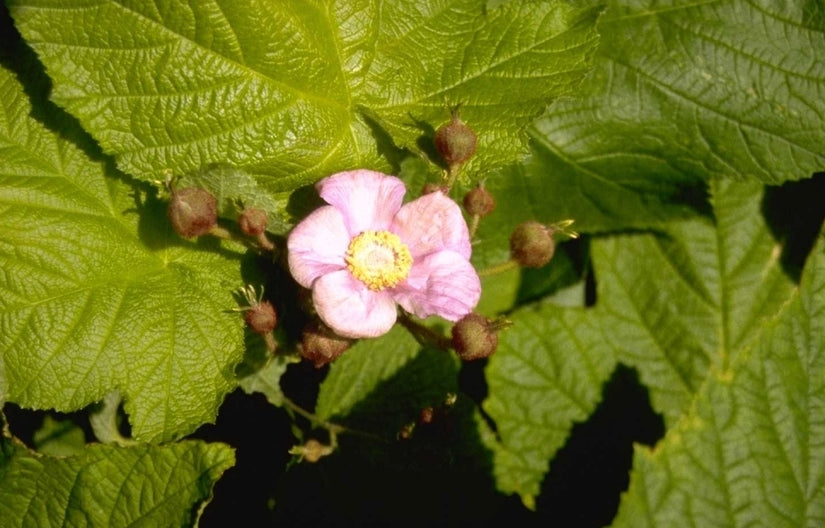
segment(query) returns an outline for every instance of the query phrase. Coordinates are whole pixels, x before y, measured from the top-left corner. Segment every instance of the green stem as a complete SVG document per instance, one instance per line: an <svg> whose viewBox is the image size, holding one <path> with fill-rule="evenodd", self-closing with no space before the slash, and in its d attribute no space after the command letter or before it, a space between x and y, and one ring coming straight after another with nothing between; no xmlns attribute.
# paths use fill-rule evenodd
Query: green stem
<svg viewBox="0 0 825 528"><path fill-rule="evenodd" d="M519 267L518 263L514 260L508 260L508 261L498 265L478 271L479 278L484 278L499 274Z"/></svg>
<svg viewBox="0 0 825 528"><path fill-rule="evenodd" d="M451 339L436 331L412 319L409 315L402 311L399 321L417 340L423 344L428 344L445 351L452 349L452 343Z"/></svg>
<svg viewBox="0 0 825 528"><path fill-rule="evenodd" d="M473 240L477 232L480 222L481 216L476 214L471 216L471 220L469 228L470 240Z"/></svg>
<svg viewBox="0 0 825 528"><path fill-rule="evenodd" d="M328 430L331 434L334 433L344 432L346 429L342 426L329 422L320 418L316 415L306 410L294 402L285 395L282 394L282 398L284 403L287 408L310 421L314 425L316 425Z"/></svg>
<svg viewBox="0 0 825 528"><path fill-rule="evenodd" d="M362 431L348 428L322 419L316 415L303 408L282 393L282 398L285 406L291 411L307 419L311 424L325 429L329 432L331 441L333 446L337 446L337 434L344 433L360 436L381 442L386 444L387 440L377 435Z"/></svg>

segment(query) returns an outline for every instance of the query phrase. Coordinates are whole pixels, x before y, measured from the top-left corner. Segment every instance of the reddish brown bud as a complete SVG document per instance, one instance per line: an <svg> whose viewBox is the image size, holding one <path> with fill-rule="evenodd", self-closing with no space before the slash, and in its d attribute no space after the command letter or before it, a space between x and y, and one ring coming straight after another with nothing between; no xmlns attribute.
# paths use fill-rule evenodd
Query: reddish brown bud
<svg viewBox="0 0 825 528"><path fill-rule="evenodd" d="M420 411L419 416L419 423L424 424L429 424L433 421L434 417L435 411L433 407L426 407Z"/></svg>
<svg viewBox="0 0 825 528"><path fill-rule="evenodd" d="M339 336L326 326L320 323L310 323L303 331L301 347L301 356L312 362L316 368L320 368L338 357L346 351L352 343L349 339Z"/></svg>
<svg viewBox="0 0 825 528"><path fill-rule="evenodd" d="M495 202L492 196L487 190L482 187L478 187L471 190L464 196L463 203L465 210L471 215L475 215L482 217L491 213L495 208Z"/></svg>
<svg viewBox="0 0 825 528"><path fill-rule="evenodd" d="M438 128L435 133L434 140L436 149L447 164L451 168L462 164L469 160L474 154L476 150L477 136L457 115L453 115L451 122Z"/></svg>
<svg viewBox="0 0 825 528"><path fill-rule="evenodd" d="M466 361L479 359L491 356L495 351L498 345L498 339L497 330L486 317L476 313L470 313L454 324L452 331L452 345L462 360Z"/></svg>
<svg viewBox="0 0 825 528"><path fill-rule="evenodd" d="M277 324L277 316L274 306L268 301L263 301L245 310L244 315L244 320L251 330L259 334L267 334L273 330Z"/></svg>
<svg viewBox="0 0 825 528"><path fill-rule="evenodd" d="M173 191L168 210L168 215L173 227L178 234L185 238L190 238L204 235L217 225L217 200L213 195L204 189L196 188L186 188Z"/></svg>
<svg viewBox="0 0 825 528"><path fill-rule="evenodd" d="M249 236L258 236L265 232L268 222L266 212L260 209L254 208L249 208L242 211L238 218L239 227L243 233Z"/></svg>
<svg viewBox="0 0 825 528"><path fill-rule="evenodd" d="M538 268L544 266L552 259L555 249L555 242L552 236L552 230L545 225L535 221L528 221L517 226L510 238L511 257L520 265L526 267Z"/></svg>

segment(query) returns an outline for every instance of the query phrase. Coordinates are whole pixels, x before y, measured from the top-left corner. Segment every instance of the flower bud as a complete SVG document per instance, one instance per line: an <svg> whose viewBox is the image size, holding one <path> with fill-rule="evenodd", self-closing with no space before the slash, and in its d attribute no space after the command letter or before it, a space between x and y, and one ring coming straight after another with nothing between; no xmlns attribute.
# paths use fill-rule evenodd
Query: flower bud
<svg viewBox="0 0 825 528"><path fill-rule="evenodd" d="M469 361L491 356L495 351L498 345L498 339L497 330L486 317L476 313L470 313L454 324L452 331L452 345L462 360Z"/></svg>
<svg viewBox="0 0 825 528"><path fill-rule="evenodd" d="M310 323L303 331L301 347L301 356L312 362L316 368L320 368L326 364L334 360L346 351L351 344L351 340L339 336L326 326L320 323Z"/></svg>
<svg viewBox="0 0 825 528"><path fill-rule="evenodd" d="M254 332L261 334L267 334L273 330L277 324L277 316L274 306L268 301L262 301L246 309L244 313L244 319L249 328Z"/></svg>
<svg viewBox="0 0 825 528"><path fill-rule="evenodd" d="M313 439L309 439L305 444L292 447L288 452L292 454L301 456L303 460L312 463L316 463L323 457L332 454L334 450L333 446L323 444L317 440Z"/></svg>
<svg viewBox="0 0 825 528"><path fill-rule="evenodd" d="M256 237L264 233L268 223L266 212L263 210L255 208L243 209L238 218L238 223L242 232L247 235Z"/></svg>
<svg viewBox="0 0 825 528"><path fill-rule="evenodd" d="M491 213L495 208L495 202L492 196L487 190L482 187L477 187L466 194L463 199L463 204L466 211L471 215L482 217Z"/></svg>
<svg viewBox="0 0 825 528"><path fill-rule="evenodd" d="M451 169L464 163L470 159L474 154L476 150L477 136L458 116L454 114L450 123L443 125L436 130L434 137L435 147L443 159Z"/></svg>
<svg viewBox="0 0 825 528"><path fill-rule="evenodd" d="M538 268L544 266L552 259L555 249L555 242L552 236L552 230L545 225L535 221L528 221L517 226L510 238L511 257L520 265L526 267Z"/></svg>
<svg viewBox="0 0 825 528"><path fill-rule="evenodd" d="M168 210L168 215L174 229L179 235L185 238L192 238L206 234L217 225L217 200L212 194L203 189L191 187L173 191Z"/></svg>
<svg viewBox="0 0 825 528"><path fill-rule="evenodd" d="M419 414L419 424L429 424L433 421L435 414L435 408L429 406L422 409Z"/></svg>
<svg viewBox="0 0 825 528"><path fill-rule="evenodd" d="M402 427L397 434L398 439L403 440L409 440L413 435L415 428L415 422L411 422L402 426Z"/></svg>

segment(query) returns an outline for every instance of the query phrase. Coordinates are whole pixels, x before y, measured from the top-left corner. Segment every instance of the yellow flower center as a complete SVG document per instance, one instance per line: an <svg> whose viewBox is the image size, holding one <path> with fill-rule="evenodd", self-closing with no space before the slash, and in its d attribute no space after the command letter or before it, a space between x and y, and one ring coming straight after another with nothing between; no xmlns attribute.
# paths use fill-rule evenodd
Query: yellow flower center
<svg viewBox="0 0 825 528"><path fill-rule="evenodd" d="M373 291L379 291L389 287L393 287L406 278L412 265L412 258L409 250L396 234L385 231L364 231L352 239L348 248L345 259L349 270L355 278L362 282Z"/></svg>

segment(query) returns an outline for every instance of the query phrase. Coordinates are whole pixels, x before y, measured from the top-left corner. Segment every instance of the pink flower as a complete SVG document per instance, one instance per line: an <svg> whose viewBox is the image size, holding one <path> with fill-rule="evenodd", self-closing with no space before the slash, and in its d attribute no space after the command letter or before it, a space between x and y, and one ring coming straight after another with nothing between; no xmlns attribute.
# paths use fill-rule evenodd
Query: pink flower
<svg viewBox="0 0 825 528"><path fill-rule="evenodd" d="M457 204L440 192L425 195L402 206L405 186L398 178L367 170L356 170L332 175L317 183L319 194L329 205L320 207L295 227L288 239L290 272L299 284L312 289L313 301L320 318L339 335L352 338L375 337L388 332L397 318L396 304L419 317L437 315L454 322L473 310L480 297L480 280L469 260L471 252L468 228Z"/></svg>

